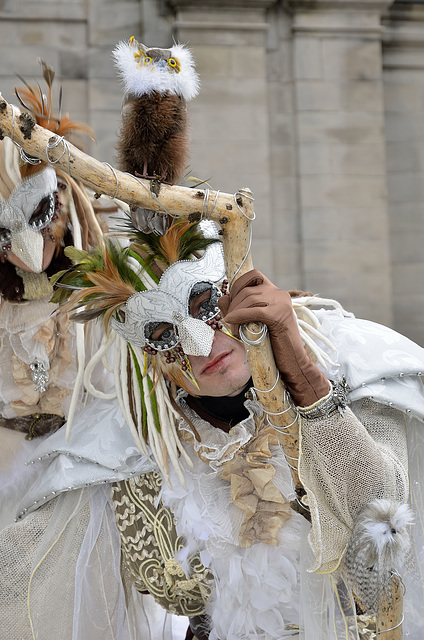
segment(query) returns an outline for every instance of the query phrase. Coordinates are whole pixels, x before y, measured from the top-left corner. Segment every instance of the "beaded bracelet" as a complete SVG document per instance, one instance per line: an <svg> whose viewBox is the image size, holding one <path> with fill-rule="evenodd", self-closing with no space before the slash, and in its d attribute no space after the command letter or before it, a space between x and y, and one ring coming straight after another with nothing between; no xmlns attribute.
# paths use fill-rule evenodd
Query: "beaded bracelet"
<svg viewBox="0 0 424 640"><path fill-rule="evenodd" d="M316 403L307 408L301 407L297 407L298 412L301 417L310 420L326 418L337 412L342 414L346 408L347 404L347 396L349 391L349 387L344 376L337 382L331 381L332 388L327 396L320 400Z"/></svg>

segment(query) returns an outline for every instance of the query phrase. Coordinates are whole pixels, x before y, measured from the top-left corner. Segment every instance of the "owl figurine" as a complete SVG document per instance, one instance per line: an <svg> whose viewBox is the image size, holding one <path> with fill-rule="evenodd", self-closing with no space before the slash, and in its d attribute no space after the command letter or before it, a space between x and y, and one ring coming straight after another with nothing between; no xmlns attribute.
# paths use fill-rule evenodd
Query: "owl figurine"
<svg viewBox="0 0 424 640"><path fill-rule="evenodd" d="M113 55L118 72L123 81L125 91L122 112L122 125L117 146L119 166L122 170L144 178L157 178L165 182L173 184L179 182L183 177L186 171L189 147L189 140L186 102L198 94L199 82L191 52L182 45L175 45L169 49L149 48L139 43L132 37L128 42L120 42L115 49Z"/></svg>

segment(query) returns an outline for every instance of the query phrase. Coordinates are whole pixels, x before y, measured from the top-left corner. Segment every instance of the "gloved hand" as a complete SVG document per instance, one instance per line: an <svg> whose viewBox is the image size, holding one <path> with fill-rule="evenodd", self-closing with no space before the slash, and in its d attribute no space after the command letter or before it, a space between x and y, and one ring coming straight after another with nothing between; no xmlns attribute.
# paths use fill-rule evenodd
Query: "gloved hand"
<svg viewBox="0 0 424 640"><path fill-rule="evenodd" d="M283 381L297 406L305 407L313 404L328 394L330 389L328 380L312 361L303 346L292 304L290 293L279 289L259 271L254 269L234 281L230 294L220 298L218 303L225 322L230 325L232 333L237 336L240 325L250 322L261 322L267 325L275 360Z"/></svg>

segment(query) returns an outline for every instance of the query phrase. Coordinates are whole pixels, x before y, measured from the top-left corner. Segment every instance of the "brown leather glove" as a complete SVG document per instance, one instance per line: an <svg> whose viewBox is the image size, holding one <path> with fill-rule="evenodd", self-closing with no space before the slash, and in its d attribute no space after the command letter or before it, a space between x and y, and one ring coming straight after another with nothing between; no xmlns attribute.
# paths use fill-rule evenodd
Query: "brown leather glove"
<svg viewBox="0 0 424 640"><path fill-rule="evenodd" d="M275 360L283 381L297 406L305 407L313 404L328 394L330 387L328 380L312 361L304 348L293 309L290 294L286 291L279 289L259 271L254 269L240 277L234 282L230 294L220 298L218 303L225 322L229 324L234 335L238 335L239 325L251 322L261 322L267 325L269 332Z"/></svg>

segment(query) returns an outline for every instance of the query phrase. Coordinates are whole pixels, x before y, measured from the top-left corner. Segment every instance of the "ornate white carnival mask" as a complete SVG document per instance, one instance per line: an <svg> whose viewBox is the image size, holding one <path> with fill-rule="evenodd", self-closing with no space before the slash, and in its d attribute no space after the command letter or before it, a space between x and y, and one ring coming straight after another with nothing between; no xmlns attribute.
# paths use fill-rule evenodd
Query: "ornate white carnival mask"
<svg viewBox="0 0 424 640"><path fill-rule="evenodd" d="M216 302L222 293L216 284L225 277L225 267L221 243L216 243L208 246L204 254L200 259L179 261L168 267L161 277L157 288L135 294L128 299L125 309L125 322L121 323L115 319L111 319L111 327L128 342L136 346L143 347L147 345L157 351L169 351L180 343L186 355L206 356L210 354L215 331L206 323L220 313ZM202 300L197 305L194 301L197 296ZM194 308L197 317L193 317Z"/></svg>
<svg viewBox="0 0 424 640"><path fill-rule="evenodd" d="M0 247L4 258L10 250L34 273L42 272L44 241L41 231L51 223L57 208L57 182L56 173L51 167L47 168L23 180L12 192L7 202L0 202Z"/></svg>

